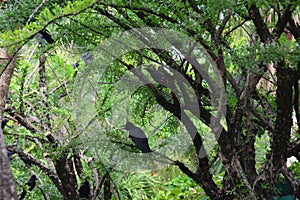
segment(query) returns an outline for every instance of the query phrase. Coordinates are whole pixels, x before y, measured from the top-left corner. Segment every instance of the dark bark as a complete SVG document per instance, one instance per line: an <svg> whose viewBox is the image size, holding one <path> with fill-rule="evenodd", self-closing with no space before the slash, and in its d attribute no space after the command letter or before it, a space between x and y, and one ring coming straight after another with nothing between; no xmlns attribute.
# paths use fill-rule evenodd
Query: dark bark
<svg viewBox="0 0 300 200"><path fill-rule="evenodd" d="M1 128L0 133L0 186L0 197L3 199L18 199L15 183L11 172L10 167L9 158L8 160L6 145L4 139L3 131ZM1 122L3 118L3 114L5 106L5 102L8 92L10 83L14 70L15 65L17 58L15 54L9 61L1 75L0 80L0 120Z"/></svg>
<svg viewBox="0 0 300 200"><path fill-rule="evenodd" d="M242 143L240 149L239 160L241 161L243 169L244 169L248 180L249 180L250 184L253 185L257 176L255 164L256 164L255 159L255 148L254 146L256 133L257 131L254 127L253 125L252 116L251 112L250 112L246 114L247 119L246 120L246 132L244 137L243 135L244 141L244 143Z"/></svg>
<svg viewBox="0 0 300 200"><path fill-rule="evenodd" d="M299 44L300 32L300 27L298 23L295 23L295 21L292 17L289 21L289 23L287 27L288 31L289 29L293 35L298 42Z"/></svg>
<svg viewBox="0 0 300 200"><path fill-rule="evenodd" d="M72 173L72 170L68 164L66 156L67 155L61 154L61 156L57 161L56 159L55 167L57 174L61 182L64 192L63 194L62 194L65 200L75 200L79 199L79 197L76 191L77 185L75 174Z"/></svg>
<svg viewBox="0 0 300 200"><path fill-rule="evenodd" d="M287 152L287 148L289 145L289 141L291 134L291 128L293 121L292 122L293 103L292 98L293 100L293 92L292 88L294 81L294 70L293 70L284 66L277 69L277 77L278 79L277 84L276 99L277 109L275 127L275 131L272 136L271 147L272 151L271 153L273 157L273 164L281 166L286 160Z"/></svg>
<svg viewBox="0 0 300 200"><path fill-rule="evenodd" d="M300 99L299 98L300 93L299 92L299 83L298 85L299 78L295 77L294 84L294 100L293 104L296 118L298 127L298 131L300 131L300 117L299 102Z"/></svg>
<svg viewBox="0 0 300 200"><path fill-rule="evenodd" d="M257 194L260 198L264 198L271 199L274 193L274 187L280 171L285 164L287 159L289 147L290 145L289 140L291 136L292 119L293 103L292 96L293 98L293 91L292 89L294 81L294 70L288 67L284 66L281 62L277 69L277 82L276 99L277 109L276 114L275 129L271 137L271 152L267 157L268 161L262 170L264 172L258 177L257 182L254 186Z"/></svg>
<svg viewBox="0 0 300 200"><path fill-rule="evenodd" d="M291 10L291 4L288 4L283 12L281 16L279 16L279 19L276 25L276 27L274 31L273 31L276 38L279 38L282 33L284 30L287 24L290 20L292 16L293 10Z"/></svg>
<svg viewBox="0 0 300 200"><path fill-rule="evenodd" d="M41 121L41 125L42 131L48 130L46 131L51 131L50 114L50 109L48 103L48 90L46 72L46 56L43 54L42 54L39 59L39 86L40 92L39 92L41 99L41 109L40 107L42 118L40 121Z"/></svg>
<svg viewBox="0 0 300 200"><path fill-rule="evenodd" d="M248 9L249 15L253 22L256 28L256 30L258 34L259 35L262 42L266 44L271 42L272 41L272 37L267 26L266 25L261 15L259 10L253 2L252 3L251 5L246 5L247 9Z"/></svg>
<svg viewBox="0 0 300 200"><path fill-rule="evenodd" d="M75 151L73 154L74 162L73 160L75 167L76 171L78 175L82 174L83 170L83 167L81 162L80 157Z"/></svg>
<svg viewBox="0 0 300 200"><path fill-rule="evenodd" d="M111 179L109 175L108 175L105 180L104 183L104 200L110 200L112 196L111 187Z"/></svg>

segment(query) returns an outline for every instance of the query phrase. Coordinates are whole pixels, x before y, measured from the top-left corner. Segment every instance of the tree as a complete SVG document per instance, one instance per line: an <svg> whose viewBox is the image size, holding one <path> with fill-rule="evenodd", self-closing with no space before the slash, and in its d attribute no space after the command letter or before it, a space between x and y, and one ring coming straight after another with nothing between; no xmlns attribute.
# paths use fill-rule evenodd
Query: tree
<svg viewBox="0 0 300 200"><path fill-rule="evenodd" d="M3 131L1 127L0 136L0 152L1 156L0 171L1 176L0 189L1 187L0 192L1 196L6 197L8 198L6 199L17 199L17 195L14 181L11 173L9 161L8 159L6 146L4 142L4 140ZM1 84L0 93L0 99L1 103L0 108L0 119L2 122L3 116L3 110L4 112L6 98L8 91L11 79L14 69L16 60L16 56L15 55L11 57L8 55L4 49L1 49L1 59L4 59L9 60L8 62L5 66L0 78L0 86Z"/></svg>
<svg viewBox="0 0 300 200"><path fill-rule="evenodd" d="M105 166L110 169L101 170L94 168L88 158L94 156L79 149L80 137L93 121L100 121L101 131L110 126L106 119L111 115L115 105L113 91L117 91L123 76L132 72L134 81L139 80L146 83L131 94L132 101L128 104L133 113L131 117L138 126L150 127L151 118L158 119L165 114L169 116L162 126L164 130L170 128L174 133L182 125L191 141L192 146L189 156L193 155L194 163L184 158L169 161L199 185L211 199L232 199L236 197L243 199L272 199L276 194L275 185L282 176L291 187L295 196L300 198L299 184L295 175L286 165L287 158L294 156L300 160L299 123L300 119L299 106L299 80L300 76L299 47L300 28L298 20L299 2L295 1L269 2L255 1L215 1L197 2L193 0L179 2L174 0L141 2L137 1L121 2L81 0L72 2L56 1L51 3L26 1L22 4L15 2L2 3L1 18L2 46L13 50L12 56L22 51L25 58L20 59L17 69L18 75L13 78L5 111L11 118L20 124L21 129L26 136L25 145L8 145L14 152L29 159L34 165L50 178L64 199L79 199L76 175L83 176L82 162L90 164L94 175L93 198L97 198L104 183L111 184L109 173L114 170L114 166ZM84 75L86 67L83 61L72 60L77 68L73 69L70 62L64 54L69 51L81 54L102 44L115 34L142 27L152 27L149 32L132 32L144 46L140 50L132 43L124 44L135 49L111 60L105 60L105 52L112 57L119 49L97 49L101 54L97 64L111 61L112 63L104 72L101 81L105 84L88 86L89 90L95 93L94 99L96 110L92 111L96 119L90 119L87 114L79 119L87 120L79 124L76 118L70 114L73 108L61 106L61 101L66 105L72 105L72 98L70 94L75 79ZM200 51L199 44L207 52L220 75L208 80L198 68L199 61L192 56ZM200 131L203 126L209 127L212 123L211 132L215 134L218 141L212 152L202 146L206 138ZM54 44L40 45L38 51L32 47L37 43L34 36L47 28L54 39ZM122 142L122 130L113 131L110 129L107 133L112 144L127 149L134 149L132 145ZM225 173L222 185L216 183L210 169L216 160L221 160ZM180 34L171 36L179 36L156 41L158 45L167 45L169 49L156 48L150 41L158 36L161 29L167 29ZM262 152L255 145L265 137L270 139L264 159L256 157ZM216 114L216 106L218 102L227 109L224 116ZM151 116L148 111L158 104L163 108L164 114L160 111ZM37 63L38 75L30 74L33 63ZM222 102L222 85L226 94L226 102ZM9 135L7 141L16 141L16 135ZM182 38L189 39L191 44L181 42ZM8 163L5 159L1 164L1 170ZM213 84L218 78L222 79L214 88ZM145 71L140 65L151 66ZM127 89L118 93L126 96ZM24 150L32 146L30 154ZM83 81L95 83L92 78ZM209 68L211 75L215 72L213 68ZM1 145L1 151L3 155L5 146ZM97 180L100 173L103 180ZM150 141L150 146L157 141ZM86 125L86 129L79 127Z"/></svg>

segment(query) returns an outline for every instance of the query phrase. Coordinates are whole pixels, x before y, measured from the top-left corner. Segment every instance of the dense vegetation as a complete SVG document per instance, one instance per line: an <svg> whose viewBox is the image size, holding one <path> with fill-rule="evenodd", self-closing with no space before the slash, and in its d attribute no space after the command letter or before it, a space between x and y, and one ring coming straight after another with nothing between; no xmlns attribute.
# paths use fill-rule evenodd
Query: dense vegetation
<svg viewBox="0 0 300 200"><path fill-rule="evenodd" d="M300 159L300 113L299 109L300 49L299 1L204 1L184 0L148 1L50 0L8 0L0 2L0 70L0 117L2 124L0 136L0 198L7 199L81 199L90 188L88 199L271 199L275 196L292 196L300 198L300 165L298 161L290 162L288 158ZM147 136L149 140L133 138L138 132Z"/></svg>

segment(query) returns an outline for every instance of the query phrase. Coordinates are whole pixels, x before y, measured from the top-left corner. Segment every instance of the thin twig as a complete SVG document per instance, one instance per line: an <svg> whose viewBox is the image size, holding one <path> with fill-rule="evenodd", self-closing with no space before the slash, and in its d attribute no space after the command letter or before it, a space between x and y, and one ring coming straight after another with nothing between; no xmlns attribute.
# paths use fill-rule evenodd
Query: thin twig
<svg viewBox="0 0 300 200"><path fill-rule="evenodd" d="M42 0L42 1L36 8L33 12L29 17L26 23L26 25L29 24L29 23L34 16L38 11L46 2L46 0Z"/></svg>

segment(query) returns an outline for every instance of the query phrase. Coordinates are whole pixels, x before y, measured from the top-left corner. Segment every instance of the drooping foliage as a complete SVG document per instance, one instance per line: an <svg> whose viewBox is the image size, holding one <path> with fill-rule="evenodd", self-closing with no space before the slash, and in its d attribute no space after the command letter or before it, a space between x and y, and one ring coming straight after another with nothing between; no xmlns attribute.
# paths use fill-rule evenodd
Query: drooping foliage
<svg viewBox="0 0 300 200"><path fill-rule="evenodd" d="M27 198L38 199L80 199L78 189L86 181L90 182L91 191L89 198L94 199L257 199L271 199L275 196L292 196L300 198L299 183L299 161L290 164L290 157L300 160L299 125L300 121L299 100L299 36L299 1L196 1L192 0L178 1L109 1L87 0L23 1L9 0L0 2L1 84L10 86L6 97L6 87L0 87L3 116L9 120L3 131L5 145L10 152L9 160L18 193L22 191L31 175L36 175L37 188L27 193ZM152 154L143 154L129 138L124 126L129 121L145 132ZM280 184L285 184L289 192L280 191ZM6 147L1 145L1 156L5 156ZM5 159L0 162L2 167L8 164ZM12 80L5 78L13 73ZM52 43L46 37L53 38ZM1 167L0 174L4 174Z"/></svg>

